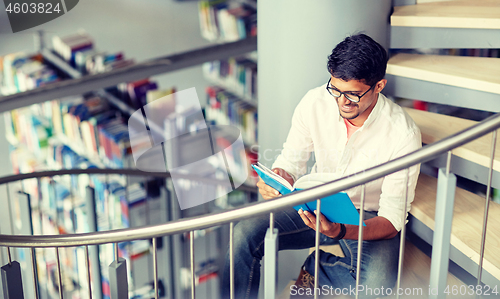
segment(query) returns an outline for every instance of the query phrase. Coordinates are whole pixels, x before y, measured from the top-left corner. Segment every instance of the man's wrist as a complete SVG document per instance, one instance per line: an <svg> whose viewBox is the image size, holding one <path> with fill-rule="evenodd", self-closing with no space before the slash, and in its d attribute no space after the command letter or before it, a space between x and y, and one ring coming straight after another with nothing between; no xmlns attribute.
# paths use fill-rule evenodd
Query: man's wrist
<svg viewBox="0 0 500 299"><path fill-rule="evenodd" d="M344 238L346 233L346 227L345 225L340 223L338 226L339 230L338 228L338 234L332 238L335 238L333 239L339 240Z"/></svg>

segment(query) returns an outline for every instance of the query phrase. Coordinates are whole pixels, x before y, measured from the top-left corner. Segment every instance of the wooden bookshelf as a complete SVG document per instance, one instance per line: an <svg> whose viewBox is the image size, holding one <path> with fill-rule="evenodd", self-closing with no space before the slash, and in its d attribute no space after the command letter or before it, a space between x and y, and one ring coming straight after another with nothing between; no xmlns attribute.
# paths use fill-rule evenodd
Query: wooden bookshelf
<svg viewBox="0 0 500 299"><path fill-rule="evenodd" d="M455 200L451 239L450 243L477 264L479 263L479 256L484 212L485 198L457 187L455 195ZM420 175L417 185L415 198L411 208L410 213L433 231L435 223L434 219L435 215L437 183L437 179L420 173ZM485 251L483 268L493 276L500 280L500 257L497 250L500 245L500 217L500 205L494 202L490 202Z"/></svg>
<svg viewBox="0 0 500 299"><path fill-rule="evenodd" d="M500 1L496 0L469 0L467 1L451 1L427 3L422 3L414 5L400 6L394 7L394 12L391 16L391 26L419 27L456 28L493 29L500 29Z"/></svg>
<svg viewBox="0 0 500 299"><path fill-rule="evenodd" d="M470 57L442 55L425 55L400 53L390 58L387 68L387 74L436 83L492 93L500 94L500 59L496 58L482 57ZM479 101L477 109L481 109Z"/></svg>
<svg viewBox="0 0 500 299"><path fill-rule="evenodd" d="M420 128L422 136L422 142L426 144L430 144L467 128L477 123L476 121L469 120L435 113L408 108L404 108L405 110ZM490 165L491 137L491 133L452 150L452 154L474 163L487 167ZM497 138L497 142L493 170L500 171L500 140Z"/></svg>

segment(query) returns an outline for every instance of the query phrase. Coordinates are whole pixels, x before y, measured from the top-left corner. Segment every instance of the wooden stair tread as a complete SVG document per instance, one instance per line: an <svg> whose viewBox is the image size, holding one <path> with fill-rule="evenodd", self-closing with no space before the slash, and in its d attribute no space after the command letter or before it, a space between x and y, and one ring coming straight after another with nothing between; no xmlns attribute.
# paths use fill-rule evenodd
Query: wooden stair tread
<svg viewBox="0 0 500 299"><path fill-rule="evenodd" d="M404 108L405 110L420 128L422 136L422 142L426 144L430 144L469 127L477 123L476 121L468 120L460 118L424 111L408 108ZM490 163L491 147L491 133L452 150L452 154L485 167L489 167ZM500 139L497 139L497 142L493 167L496 171L500 171Z"/></svg>
<svg viewBox="0 0 500 299"><path fill-rule="evenodd" d="M452 226L451 245L459 250L478 265L480 248L485 199L477 195L462 189L456 187L453 221ZM437 179L423 174L420 174L416 189L415 199L412 205L410 213L433 231L435 223L434 219L435 213L436 199ZM498 249L500 245L500 217L500 205L494 202L490 202L485 251L483 266L485 270L498 279L500 279L500 257L498 254Z"/></svg>
<svg viewBox="0 0 500 299"><path fill-rule="evenodd" d="M391 17L391 26L419 27L456 28L493 29L500 29L500 0L470 0L468 1L453 1L426 3L422 3L414 5L400 6L394 7L394 11Z"/></svg>
<svg viewBox="0 0 500 299"><path fill-rule="evenodd" d="M416 294L406 296L405 294L401 297L408 298L419 298L428 297L429 286L430 282L430 276L431 258L421 251L414 245L410 242L405 242L405 253L403 265L402 281L401 286L403 290L407 289L422 288L424 296ZM465 284L449 272L448 273L447 285L451 288L455 285L459 287ZM398 297L394 293L393 295L384 298L394 298ZM475 296L464 296L463 298L472 298Z"/></svg>
<svg viewBox="0 0 500 299"><path fill-rule="evenodd" d="M498 94L500 94L500 59L487 57L472 57L445 55L426 55L399 53L390 58L387 67L387 74L425 81L475 90ZM482 108L478 105L478 109Z"/></svg>
<svg viewBox="0 0 500 299"><path fill-rule="evenodd" d="M407 241L405 245L405 252L402 277L402 286L403 290L407 288L413 289L414 288L422 288L424 297L427 297L428 293L430 278L430 269L431 259L410 242ZM294 283L294 281L290 281L283 291L276 297L279 299L289 299L290 288ZM451 289L455 284L459 287L464 284L452 274L448 274L448 280L447 282ZM415 294L414 296L409 296L403 295L404 298L423 298L422 295ZM397 297L394 293L393 295L380 298L395 298ZM339 298L353 298L346 296L342 296ZM463 298L473 298L472 297L460 297Z"/></svg>

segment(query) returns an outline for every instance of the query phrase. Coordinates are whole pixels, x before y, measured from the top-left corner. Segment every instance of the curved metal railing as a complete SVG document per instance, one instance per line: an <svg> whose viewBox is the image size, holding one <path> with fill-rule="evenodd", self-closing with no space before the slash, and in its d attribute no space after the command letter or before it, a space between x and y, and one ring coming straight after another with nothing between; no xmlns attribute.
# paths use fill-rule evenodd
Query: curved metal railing
<svg viewBox="0 0 500 299"><path fill-rule="evenodd" d="M199 217L183 219L163 224L132 228L77 234L55 235L36 235L28 236L0 234L0 246L25 248L62 247L86 246L88 251L88 245L106 244L153 238L155 269L156 274L156 238L181 233L194 231L223 224L230 223L230 246L231 278L234 274L234 268L232 238L234 222L240 220L270 213L271 232L274 224L274 212L289 207L333 194L383 177L387 175L433 159L447 152L451 155L451 150L491 132L496 136L496 129L500 128L500 114L496 114L473 126L414 152L358 173L306 190L287 195L279 198L245 205L245 206ZM70 170L48 171L16 175L0 178L0 184L4 184L31 178L47 177L60 175L83 174L113 174L170 177L170 173L148 173L131 169L74 169ZM404 243L404 237L402 237L400 253L400 268L398 274L398 288L400 285L401 266ZM363 216L364 194L362 194L360 212L362 221ZM319 232L316 231L316 250L319 245ZM361 261L361 249L358 253L358 268ZM359 225L360 237L359 241L362 241L362 225ZM158 295L156 283L157 279L155 273L155 291ZM318 200L317 212L320 212L320 201ZM191 257L193 257L193 245L191 241ZM192 279L194 279L194 267L192 263ZM207 179L214 184L222 182ZM359 270L356 284L359 283ZM185 178L193 179L192 175ZM404 226L401 234L404 236ZM194 281L192 290L194 295ZM197 178L201 180L208 180L203 178ZM482 230L484 235L485 225ZM450 162L448 158L448 170ZM406 218L406 208L404 212ZM233 286L231 282L231 291Z"/></svg>
<svg viewBox="0 0 500 299"><path fill-rule="evenodd" d="M480 137L500 127L500 114L496 114L473 126L430 145L425 146L414 152L385 163L326 184L271 200L248 204L242 207L200 217L179 220L175 222L138 228L132 228L101 232L80 234L33 236L24 236L0 235L0 246L23 247L56 247L93 245L151 238L201 229L238 220L249 218L297 205L314 199L321 198L369 182L414 165L428 161L444 153ZM74 169L70 170L48 171L16 175L0 178L0 184L32 178L71 174L122 174L163 177L170 177L169 172L148 173L131 169ZM223 183L218 181L198 178L214 182ZM187 175L185 178L194 178Z"/></svg>

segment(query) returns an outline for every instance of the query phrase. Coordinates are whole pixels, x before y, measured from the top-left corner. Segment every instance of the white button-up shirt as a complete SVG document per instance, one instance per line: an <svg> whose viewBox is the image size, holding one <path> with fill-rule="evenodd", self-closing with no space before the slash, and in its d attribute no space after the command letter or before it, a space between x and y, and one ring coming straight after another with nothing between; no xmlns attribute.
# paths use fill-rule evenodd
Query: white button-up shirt
<svg viewBox="0 0 500 299"><path fill-rule="evenodd" d="M307 172L307 162L314 151L315 164L311 172L324 174L324 182L331 181L372 167L412 152L421 147L421 137L420 130L406 112L399 106L380 94L375 106L363 125L347 141L347 128L339 113L339 109L335 99L327 91L324 85L309 91L296 107L292 120L292 124L289 134L281 152L272 167L285 169L296 180ZM402 229L403 223L402 217L404 206L405 188L404 184L406 171L402 170L366 184L365 195L365 211L378 211L378 215L389 220L398 231ZM407 212L409 212L414 196L420 165L416 165L409 168ZM344 191L350 196L356 208L360 208L361 185Z"/></svg>

